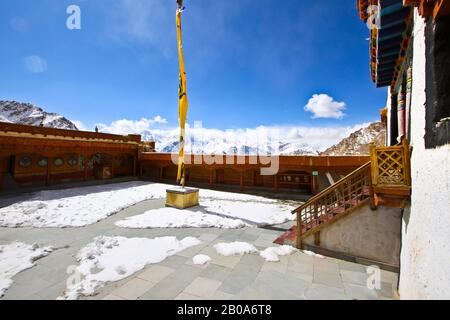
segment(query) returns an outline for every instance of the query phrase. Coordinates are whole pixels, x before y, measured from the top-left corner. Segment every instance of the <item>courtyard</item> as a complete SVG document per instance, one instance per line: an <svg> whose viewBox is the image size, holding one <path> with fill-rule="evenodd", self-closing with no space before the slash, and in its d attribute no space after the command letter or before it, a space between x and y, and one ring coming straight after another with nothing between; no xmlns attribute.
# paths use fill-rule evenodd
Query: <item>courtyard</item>
<svg viewBox="0 0 450 320"><path fill-rule="evenodd" d="M273 242L283 231L289 229L295 222L290 212L294 206L292 202L240 194L200 189L200 207L178 212L165 208L164 193L168 185L139 182L130 182L103 186L80 187L75 189L45 191L0 199L0 247L18 243L33 245L31 250L49 250L31 259L29 266L7 279L0 273L0 282L11 281L0 300L29 299L36 300L77 299L135 300L174 299L190 300L203 299L225 300L234 299L288 300L309 299L392 299L397 280L397 274L381 270L381 286L373 291L367 287L368 274L365 266L290 248L285 252L275 249ZM156 257L148 251L163 242L170 244L160 256ZM111 252L132 240L143 244L124 250ZM76 284L81 280L82 285L75 289L67 287ZM81 270L81 279L77 278L76 270Z"/></svg>

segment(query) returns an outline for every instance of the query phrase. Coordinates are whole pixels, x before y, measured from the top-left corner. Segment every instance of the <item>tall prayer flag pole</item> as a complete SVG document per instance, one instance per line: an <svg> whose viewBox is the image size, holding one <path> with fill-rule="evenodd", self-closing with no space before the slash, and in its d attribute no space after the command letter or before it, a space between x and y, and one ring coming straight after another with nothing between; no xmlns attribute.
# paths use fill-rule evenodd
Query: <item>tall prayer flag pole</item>
<svg viewBox="0 0 450 320"><path fill-rule="evenodd" d="M181 15L183 9L183 0L177 0L178 6L176 13L177 36L178 44L179 63L180 73L179 96L179 113L180 135L180 145L179 154L178 169L177 180L181 185L184 189L185 181L184 153L185 139L185 124L187 115L188 107L188 100L186 92L186 76L184 63L184 59L182 47Z"/></svg>
<svg viewBox="0 0 450 320"><path fill-rule="evenodd" d="M173 207L179 209L185 209L190 207L199 206L199 189L193 188L185 188L185 174L184 157L185 135L185 125L188 108L188 99L186 93L186 77L182 47L181 16L183 9L183 0L177 0L178 6L176 13L177 36L178 44L179 61L180 69L179 101L179 112L180 134L180 144L178 168L177 181L181 184L181 188L169 189L166 190L166 206Z"/></svg>

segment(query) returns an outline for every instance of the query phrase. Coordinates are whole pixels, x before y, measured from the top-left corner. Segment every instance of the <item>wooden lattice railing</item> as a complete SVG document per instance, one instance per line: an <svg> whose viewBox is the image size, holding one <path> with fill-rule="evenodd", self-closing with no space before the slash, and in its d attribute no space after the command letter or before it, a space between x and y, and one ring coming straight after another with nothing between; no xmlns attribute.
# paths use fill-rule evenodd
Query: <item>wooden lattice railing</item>
<svg viewBox="0 0 450 320"><path fill-rule="evenodd" d="M377 147L372 144L371 149L372 180L374 186L387 187L397 187L402 186L407 187L411 187L410 166L410 150L409 145L406 139L403 139L401 144L396 146L382 147Z"/></svg>
<svg viewBox="0 0 450 320"><path fill-rule="evenodd" d="M306 237L319 231L324 227L336 219L345 215L370 200L371 196L371 164L369 162L348 175L339 181L318 194L292 212L297 214L297 247L301 248L301 240Z"/></svg>
<svg viewBox="0 0 450 320"><path fill-rule="evenodd" d="M301 243L303 239L313 234L317 236L320 230L364 204L369 202L374 210L378 204L385 196L390 197L391 205L398 205L393 199L406 199L409 195L411 185L410 168L410 149L407 140L403 139L401 145L386 147L376 147L371 144L371 161L367 163L318 194L314 196L305 203L292 212L297 215L297 247L301 249ZM321 242L316 236L315 241L317 245ZM399 206L404 206L402 201Z"/></svg>

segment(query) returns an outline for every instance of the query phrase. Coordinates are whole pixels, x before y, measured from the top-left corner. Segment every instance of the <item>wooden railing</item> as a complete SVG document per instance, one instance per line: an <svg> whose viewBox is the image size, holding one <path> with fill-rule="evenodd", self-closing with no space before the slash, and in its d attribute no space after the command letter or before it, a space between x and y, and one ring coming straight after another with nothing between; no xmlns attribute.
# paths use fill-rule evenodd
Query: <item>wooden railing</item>
<svg viewBox="0 0 450 320"><path fill-rule="evenodd" d="M370 200L371 196L371 164L369 162L362 166L312 198L292 212L297 214L297 247L301 249L301 242L303 238L316 233L321 229L336 219L345 215Z"/></svg>
<svg viewBox="0 0 450 320"><path fill-rule="evenodd" d="M374 187L411 187L410 164L410 148L406 139L403 139L400 145L385 147L377 147L373 144L371 144L371 155L372 179Z"/></svg>
<svg viewBox="0 0 450 320"><path fill-rule="evenodd" d="M340 218L348 214L363 204L370 202L371 208L375 209L379 203L396 207L403 207L404 202L394 202L400 198L405 199L409 196L411 186L410 165L410 148L407 140L403 139L400 145L387 147L377 147L371 144L371 161L362 166L315 196L292 212L297 215L297 247L301 249L301 243L303 239L313 234L317 236L320 230ZM380 202L386 195L390 198L390 202ZM315 237L316 246L321 241Z"/></svg>

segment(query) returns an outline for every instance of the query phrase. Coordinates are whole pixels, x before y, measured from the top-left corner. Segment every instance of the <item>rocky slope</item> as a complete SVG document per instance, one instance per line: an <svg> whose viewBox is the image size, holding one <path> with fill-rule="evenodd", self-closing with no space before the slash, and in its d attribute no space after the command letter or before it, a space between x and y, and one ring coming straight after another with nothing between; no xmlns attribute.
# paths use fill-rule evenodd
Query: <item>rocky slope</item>
<svg viewBox="0 0 450 320"><path fill-rule="evenodd" d="M376 122L371 124L367 127L359 130L353 133L348 137L344 139L340 142L324 151L320 155L334 156L345 155L370 155L370 143L373 142L379 146L385 144L386 134L386 129L384 125L380 122Z"/></svg>
<svg viewBox="0 0 450 320"><path fill-rule="evenodd" d="M66 118L56 113L49 113L40 108L29 103L22 103L14 101L0 101L0 122L6 122L29 125L36 126L40 126L41 124L45 127L65 129L74 130L78 130L75 124Z"/></svg>

